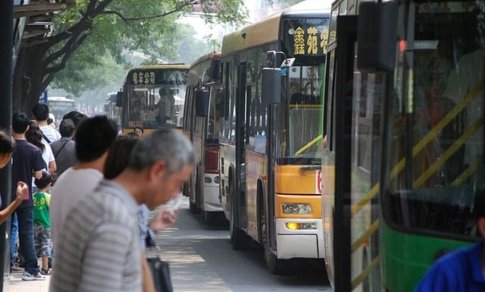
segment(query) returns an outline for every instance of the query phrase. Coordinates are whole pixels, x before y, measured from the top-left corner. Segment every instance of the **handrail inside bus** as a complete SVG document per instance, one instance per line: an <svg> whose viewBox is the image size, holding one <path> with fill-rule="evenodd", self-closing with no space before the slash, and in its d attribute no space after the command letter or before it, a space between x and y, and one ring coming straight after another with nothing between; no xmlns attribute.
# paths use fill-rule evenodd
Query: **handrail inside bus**
<svg viewBox="0 0 485 292"><path fill-rule="evenodd" d="M484 89L485 85L485 79L480 82L466 95L464 99L457 104L442 120L429 131L427 135L420 140L413 148L412 154L414 158L444 127L450 123L452 119L456 117L471 101L477 97L480 92ZM368 202L378 194L379 187L379 183L377 183L353 206L351 208L351 214L352 216L359 212ZM395 166L392 170L390 174L390 178L392 179L400 173L404 168L405 164L405 160L403 157ZM457 142L453 143L456 144Z"/></svg>
<svg viewBox="0 0 485 292"><path fill-rule="evenodd" d="M302 153L311 147L315 144L324 137L322 136L324 135L319 135L311 141L298 150L294 155L295 156L301 155Z"/></svg>

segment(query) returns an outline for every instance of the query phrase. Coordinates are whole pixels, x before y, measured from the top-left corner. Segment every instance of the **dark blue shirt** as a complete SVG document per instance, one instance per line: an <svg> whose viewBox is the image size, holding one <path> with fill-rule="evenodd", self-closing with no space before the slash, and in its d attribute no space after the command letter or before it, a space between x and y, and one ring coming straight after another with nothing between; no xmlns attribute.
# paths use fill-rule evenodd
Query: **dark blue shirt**
<svg viewBox="0 0 485 292"><path fill-rule="evenodd" d="M469 292L478 291L485 291L485 278L483 272L481 263L483 246L483 240L471 247L461 248L444 256L437 261L428 271L417 287L416 291L420 292L437 291L443 292L450 291L465 291Z"/></svg>
<svg viewBox="0 0 485 292"><path fill-rule="evenodd" d="M26 183L29 187L29 199L23 201L19 208L32 207L32 179L34 171L39 171L46 168L45 162L42 158L42 152L39 148L32 144L24 140L16 140L16 146L12 156L12 198L15 198L17 182L22 181Z"/></svg>

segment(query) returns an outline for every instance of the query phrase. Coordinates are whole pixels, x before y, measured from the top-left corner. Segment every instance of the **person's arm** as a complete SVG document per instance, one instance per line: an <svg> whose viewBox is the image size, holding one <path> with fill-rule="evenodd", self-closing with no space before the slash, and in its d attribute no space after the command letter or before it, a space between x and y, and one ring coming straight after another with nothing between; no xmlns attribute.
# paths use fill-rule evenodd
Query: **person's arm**
<svg viewBox="0 0 485 292"><path fill-rule="evenodd" d="M149 267L147 259L145 253L142 251L140 256L142 264L142 278L143 292L156 292L153 280L153 276Z"/></svg>
<svg viewBox="0 0 485 292"><path fill-rule="evenodd" d="M150 229L156 232L160 231L173 225L176 221L176 219L178 215L178 210L164 210L155 215L155 217L150 221L149 225Z"/></svg>
<svg viewBox="0 0 485 292"><path fill-rule="evenodd" d="M57 167L56 162L57 161L53 160L49 162L48 169L50 174L55 175L57 170Z"/></svg>
<svg viewBox="0 0 485 292"><path fill-rule="evenodd" d="M39 148L39 150L34 152L33 155L33 165L33 177L36 179L41 179L42 177L42 169L46 168L45 162L44 161L42 157L42 153Z"/></svg>
<svg viewBox="0 0 485 292"><path fill-rule="evenodd" d="M34 171L33 176L35 179L41 179L42 177L42 171L40 170L36 171Z"/></svg>
<svg viewBox="0 0 485 292"><path fill-rule="evenodd" d="M55 175L57 170L57 166L53 152L52 148L50 145L46 145L45 151L48 151L48 162L49 160L48 166L48 170L50 174Z"/></svg>
<svg viewBox="0 0 485 292"><path fill-rule="evenodd" d="M26 183L22 182L18 182L17 185L16 193L16 197L7 207L0 211L0 224L7 220L15 210L22 202L24 199L28 198L28 187Z"/></svg>

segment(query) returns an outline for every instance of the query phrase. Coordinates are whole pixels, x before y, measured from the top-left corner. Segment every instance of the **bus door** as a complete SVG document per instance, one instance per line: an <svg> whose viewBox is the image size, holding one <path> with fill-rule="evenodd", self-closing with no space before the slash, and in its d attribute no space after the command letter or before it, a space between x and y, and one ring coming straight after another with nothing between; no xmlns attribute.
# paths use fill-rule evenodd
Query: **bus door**
<svg viewBox="0 0 485 292"><path fill-rule="evenodd" d="M245 149L246 125L246 62L241 62L238 67L238 84L236 98L236 123L235 127L236 147L236 152L235 156L236 164L235 178L236 188L235 196L232 202L233 206L233 212L235 212L234 220L235 218L234 226L240 228L245 227L240 219L245 217L245 200L244 196L245 188L245 156L244 149Z"/></svg>
<svg viewBox="0 0 485 292"><path fill-rule="evenodd" d="M381 104L389 88L386 74L381 72L362 72L357 69L357 50L359 45L357 39L358 16L339 16L337 22L337 45L335 55L334 88L336 109L335 130L335 205L334 238L335 287L337 291L381 291L380 279L379 208L378 201L380 172L381 134Z"/></svg>
<svg viewBox="0 0 485 292"><path fill-rule="evenodd" d="M330 139L330 143L334 144L335 164L334 202L333 237L333 263L334 285L335 291L351 291L350 284L351 280L350 241L351 236L350 207L351 176L350 175L351 134L352 108L352 85L354 62L354 48L356 40L356 16L338 16L337 19L336 35L337 45L334 51L333 66L334 70L331 74L333 75L332 85L334 108L334 130Z"/></svg>
<svg viewBox="0 0 485 292"><path fill-rule="evenodd" d="M356 67L357 39L357 16L337 16L336 34L337 44L333 51L333 57L329 58L329 62L335 62L328 67L333 69L329 83L330 92L334 105L332 127L328 143L333 144L326 146L333 148L335 169L334 192L333 245L333 264L334 286L336 291L376 291L380 288L378 266L379 261L378 226L378 208L376 200L378 192L379 162L376 158L379 154L380 108L378 100L374 97L375 91L380 91L385 80L377 74L360 73Z"/></svg>

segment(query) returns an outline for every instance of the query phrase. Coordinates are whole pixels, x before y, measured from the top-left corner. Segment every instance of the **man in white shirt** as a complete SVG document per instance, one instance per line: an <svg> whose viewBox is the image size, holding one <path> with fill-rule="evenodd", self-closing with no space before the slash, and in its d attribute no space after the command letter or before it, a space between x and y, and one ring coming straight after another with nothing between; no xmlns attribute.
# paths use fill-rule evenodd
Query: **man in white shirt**
<svg viewBox="0 0 485 292"><path fill-rule="evenodd" d="M44 135L44 140L49 144L60 139L61 137L60 133L54 128L49 125L47 121L49 117L49 109L47 105L38 103L39 104L34 105L33 110L32 108L32 113L40 128Z"/></svg>
<svg viewBox="0 0 485 292"><path fill-rule="evenodd" d="M51 195L52 195L50 208L51 222L51 236L55 247L58 241L57 237L61 229L64 220L67 215L80 199L87 194L92 192L103 178L103 169L109 148L117 136L117 129L116 124L105 116L97 116L89 119L82 122L76 132L76 151L77 163L72 167L67 169L57 181L52 190Z"/></svg>

